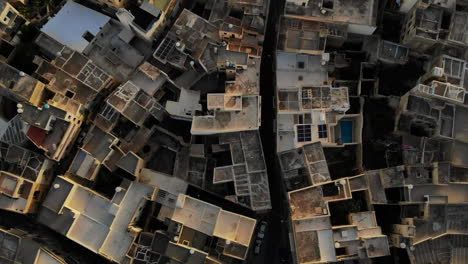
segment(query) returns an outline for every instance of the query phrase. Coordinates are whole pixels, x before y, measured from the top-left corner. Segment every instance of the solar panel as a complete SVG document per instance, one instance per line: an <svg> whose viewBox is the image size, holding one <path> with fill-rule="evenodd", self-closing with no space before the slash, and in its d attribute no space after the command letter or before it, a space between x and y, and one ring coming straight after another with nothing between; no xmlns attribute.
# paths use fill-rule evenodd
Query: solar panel
<svg viewBox="0 0 468 264"><path fill-rule="evenodd" d="M318 128L319 138L327 138L328 136L327 125L318 125Z"/></svg>
<svg viewBox="0 0 468 264"><path fill-rule="evenodd" d="M297 134L298 142L308 142L312 140L311 133L311 125L298 125L297 128Z"/></svg>
<svg viewBox="0 0 468 264"><path fill-rule="evenodd" d="M176 40L172 38L166 37L160 45L156 51L155 56L161 59L162 60L166 60L167 57L174 47L176 42Z"/></svg>

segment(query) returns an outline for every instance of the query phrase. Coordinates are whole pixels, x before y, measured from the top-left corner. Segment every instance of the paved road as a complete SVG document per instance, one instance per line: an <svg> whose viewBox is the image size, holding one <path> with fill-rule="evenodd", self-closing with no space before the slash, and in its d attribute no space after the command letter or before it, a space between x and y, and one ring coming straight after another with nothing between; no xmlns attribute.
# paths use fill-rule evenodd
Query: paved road
<svg viewBox="0 0 468 264"><path fill-rule="evenodd" d="M260 79L262 102L262 125L260 130L269 177L270 190L273 208L271 212L261 217L269 223L266 235L262 247L262 251L260 255L253 258L252 263L266 263L270 264L283 263L293 263L290 259L287 221L287 208L285 203L286 199L277 163L275 145L276 138L273 130L275 114L274 103L275 72L274 59L276 52L276 46L280 15L284 8L284 0L271 0L264 45Z"/></svg>

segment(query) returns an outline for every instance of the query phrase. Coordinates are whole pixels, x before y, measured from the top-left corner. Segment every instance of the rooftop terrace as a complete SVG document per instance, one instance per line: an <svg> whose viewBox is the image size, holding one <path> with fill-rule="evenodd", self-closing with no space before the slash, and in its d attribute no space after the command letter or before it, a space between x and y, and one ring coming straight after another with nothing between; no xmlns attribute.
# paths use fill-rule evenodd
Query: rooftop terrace
<svg viewBox="0 0 468 264"><path fill-rule="evenodd" d="M3 62L0 62L0 70L2 73L0 76L0 94L9 94L13 93L14 97L20 98L23 100L28 101L33 98L34 94L39 95L42 90L36 90L36 88L41 88L41 82L32 77L28 75L22 76L21 72L15 68ZM31 103L40 103L35 100Z"/></svg>
<svg viewBox="0 0 468 264"><path fill-rule="evenodd" d="M111 18L91 9L90 9L72 1L67 1L63 8L41 29L41 31L52 37L52 38L76 51L82 53L91 41L84 38L85 34L90 34L94 38L111 19Z"/></svg>
<svg viewBox="0 0 468 264"><path fill-rule="evenodd" d="M315 56L293 53L279 52L277 56L277 66L276 70L277 78L277 87L280 89L297 88L311 86L323 86L328 80L328 73L326 68L321 64L322 58L321 56Z"/></svg>
<svg viewBox="0 0 468 264"><path fill-rule="evenodd" d="M292 17L304 17L305 19L328 22L341 23L345 23L371 26L375 27L376 23L378 1L370 0L331 0L327 1L315 0L309 0L305 6L299 5L291 1L286 1L285 15ZM320 6L323 1L323 6Z"/></svg>
<svg viewBox="0 0 468 264"><path fill-rule="evenodd" d="M259 129L260 123L260 114L261 100L260 96L243 96L241 105L242 109L241 111L236 111L216 110L213 115L203 116L195 116L192 123L191 134L197 135L221 133L234 132Z"/></svg>
<svg viewBox="0 0 468 264"><path fill-rule="evenodd" d="M119 262L123 260L134 238L134 234L129 233L128 229L132 222L138 215L144 203L145 199L149 199L153 192L153 188L147 185L136 183L131 183L127 190L123 189L123 195L119 192L115 192L115 196L120 196L124 198L109 200L88 189L60 176L55 179L54 186L58 186L58 188L52 188L49 192L38 217L39 222L43 223L58 232L66 236L70 239L96 253L101 254L113 261Z"/></svg>
<svg viewBox="0 0 468 264"><path fill-rule="evenodd" d="M223 253L230 256L241 259L245 259L252 237L256 222L256 220L234 213L226 211L218 207L183 194L179 194L174 212L171 219L188 227L203 233L209 236L217 237L231 243L224 249ZM233 250L232 246L239 248L237 250Z"/></svg>

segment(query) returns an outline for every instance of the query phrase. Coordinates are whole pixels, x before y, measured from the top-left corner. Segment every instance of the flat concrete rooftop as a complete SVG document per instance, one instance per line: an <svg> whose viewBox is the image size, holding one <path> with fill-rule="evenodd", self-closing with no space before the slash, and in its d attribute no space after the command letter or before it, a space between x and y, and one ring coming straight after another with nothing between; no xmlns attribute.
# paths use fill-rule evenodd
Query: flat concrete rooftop
<svg viewBox="0 0 468 264"><path fill-rule="evenodd" d="M286 1L285 15L293 17L305 17L311 20L316 20L328 22L342 23L346 23L362 25L375 26L376 24L377 9L378 1L372 0L335 0L323 1L324 3L331 3L322 7L327 11L323 13L322 9L319 5L322 1L320 0L309 0L307 6L300 6L291 1L291 2Z"/></svg>

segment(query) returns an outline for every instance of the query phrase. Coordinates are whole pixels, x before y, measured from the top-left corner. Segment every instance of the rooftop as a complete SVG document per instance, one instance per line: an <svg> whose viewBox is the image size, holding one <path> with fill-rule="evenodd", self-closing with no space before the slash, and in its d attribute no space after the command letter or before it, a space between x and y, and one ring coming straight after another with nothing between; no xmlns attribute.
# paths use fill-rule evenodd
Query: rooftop
<svg viewBox="0 0 468 264"><path fill-rule="evenodd" d="M64 46L58 53L61 56L57 56L53 62L56 67L61 69L70 75L79 80L90 87L94 90L98 92L105 88L109 83L111 81L112 77L102 69L100 68L85 56L75 51L71 50L68 47Z"/></svg>
<svg viewBox="0 0 468 264"><path fill-rule="evenodd" d="M44 60L40 64L36 71L38 75L49 81L48 88L53 91L74 100L83 105L90 103L94 99L97 94L110 80L109 76L104 73L98 68L96 66L89 62L80 61L77 57L72 57L70 62L64 65L65 69L70 70L70 67L76 67L76 73L83 72L82 74L73 76L54 65ZM80 57L85 58L77 53L76 54Z"/></svg>
<svg viewBox="0 0 468 264"><path fill-rule="evenodd" d="M422 93L425 95L430 96L449 101L450 102L463 103L465 99L466 92L464 88L454 85L448 83L444 83L436 81L433 81L430 86L428 85L419 84L416 88L416 92Z"/></svg>
<svg viewBox="0 0 468 264"><path fill-rule="evenodd" d="M328 215L328 209L323 196L323 192L321 187L315 187L311 186L306 188L290 192L289 197L292 214L292 219L295 220L305 219L319 216Z"/></svg>
<svg viewBox="0 0 468 264"><path fill-rule="evenodd" d="M13 174L31 181L35 181L39 177L41 173L51 165L51 161L46 159L41 155L16 145L0 142L0 150L3 152L0 155L0 159L3 163L2 170Z"/></svg>
<svg viewBox="0 0 468 264"><path fill-rule="evenodd" d="M242 96L242 110L234 112L220 110L214 111L214 115L202 116L195 116L193 120L191 132L193 134L208 134L234 132L259 129L260 121L260 114L261 100L260 96Z"/></svg>
<svg viewBox="0 0 468 264"><path fill-rule="evenodd" d="M214 171L213 184L217 184L229 182L233 182L236 195L239 201L244 200L248 197L247 201L241 203L256 211L271 209L270 193L268 186L268 176L264 159L260 136L258 131L245 131L238 133L219 134L219 144L228 144L232 161L232 165L220 167L215 167Z"/></svg>
<svg viewBox="0 0 468 264"><path fill-rule="evenodd" d="M392 42L382 40L379 44L379 53L378 55L380 59L385 60L394 61L398 63L405 63L408 61L408 57L409 49L402 45L397 44Z"/></svg>
<svg viewBox="0 0 468 264"><path fill-rule="evenodd" d="M45 249L42 248L38 250L34 264L67 264L62 260L60 259L51 252Z"/></svg>
<svg viewBox="0 0 468 264"><path fill-rule="evenodd" d="M223 253L239 259L245 259L248 249L250 245L256 222L256 220L224 210L218 207L202 201L183 194L179 194L174 212L171 219L188 227L203 233L209 236L213 236L229 241L232 245L225 248ZM235 251L233 247L239 247Z"/></svg>
<svg viewBox="0 0 468 264"><path fill-rule="evenodd" d="M186 9L184 9L175 22L166 38L155 51L154 57L163 62L166 63L169 57L173 57L175 53L179 53L187 55L191 57L196 61L202 64L202 67L207 71L211 71L215 63L212 49L215 48L209 45L220 43L218 32L218 28L206 20ZM185 60L183 60L180 65L184 67Z"/></svg>
<svg viewBox="0 0 468 264"><path fill-rule="evenodd" d="M112 75L116 79L121 82L127 80L130 76L151 52L151 49L145 41L134 37L131 42L121 37L122 33L128 30L123 25L118 22L112 20L107 24L106 24L92 42L83 53L83 54L89 58L98 66L106 72Z"/></svg>
<svg viewBox="0 0 468 264"><path fill-rule="evenodd" d="M113 261L119 262L123 260L133 240L133 235L127 231L132 221L138 214L146 199L150 198L153 192L153 188L147 185L137 183L133 183L126 189L122 199L109 200L103 197L91 190L81 186L59 175L54 181L53 186L58 186L58 188L52 188L49 192L38 217L39 222L43 223L51 228L92 251L103 255ZM115 195L122 195L117 191Z"/></svg>
<svg viewBox="0 0 468 264"><path fill-rule="evenodd" d="M157 102L155 98L150 96L143 90L130 81L127 82L118 87L106 100L107 103L118 112L137 125L142 125L146 118L151 115L158 120L162 120L165 115L165 109Z"/></svg>
<svg viewBox="0 0 468 264"><path fill-rule="evenodd" d="M158 68L148 62L144 62L144 63L140 65L135 73L130 77L130 81L143 90L149 95L154 97L157 95L158 91L162 90L163 86L166 82L170 82L169 77L162 71Z"/></svg>
<svg viewBox="0 0 468 264"><path fill-rule="evenodd" d="M313 54L319 54L325 50L326 41L328 32L326 28L326 24L320 22L297 19L292 18L282 17L280 30L279 49L284 51ZM346 27L341 30L346 33Z"/></svg>
<svg viewBox="0 0 468 264"><path fill-rule="evenodd" d="M452 15L452 19L450 27L450 32L448 38L450 40L455 41L461 43L465 45L468 45L468 19L467 12L456 12Z"/></svg>
<svg viewBox="0 0 468 264"><path fill-rule="evenodd" d="M289 17L304 17L305 19L336 23L345 23L361 25L376 26L377 10L378 2L373 0L337 0L323 1L324 5L320 8L321 0L309 0L305 6L298 5L292 1L286 1L285 15Z"/></svg>
<svg viewBox="0 0 468 264"><path fill-rule="evenodd" d="M40 86L42 83L34 78L28 75L22 76L21 72L15 68L3 62L0 62L0 70L2 73L0 77L0 94L4 94L10 91L17 97L21 98L22 100L29 101L33 96L36 91L36 87Z"/></svg>
<svg viewBox="0 0 468 264"><path fill-rule="evenodd" d="M302 184L318 184L330 181L331 179L324 153L320 142L304 145L300 148L290 150L278 153L280 161L281 168L283 172L283 176L287 183L288 188L291 188L290 184L294 182L299 182ZM303 172L303 175L299 174L299 170Z"/></svg>
<svg viewBox="0 0 468 264"><path fill-rule="evenodd" d="M72 1L67 1L67 2L54 17L45 24L41 31L47 34L56 40L78 52L82 53L89 44L91 40L85 39L86 35L90 35L93 39L111 19L109 17Z"/></svg>
<svg viewBox="0 0 468 264"><path fill-rule="evenodd" d="M162 10L165 10L167 6L168 6L171 1L172 0L151 0L148 2L154 5Z"/></svg>
<svg viewBox="0 0 468 264"><path fill-rule="evenodd" d="M328 80L328 73L326 68L321 64L322 56L314 56L302 54L282 52L278 52L277 59L277 66L276 70L277 78L277 86L279 89L296 88L314 86L323 86Z"/></svg>
<svg viewBox="0 0 468 264"><path fill-rule="evenodd" d="M427 8L423 9L424 8L418 8L414 11L416 12L415 19L415 27L425 29L425 30L438 33L438 30L439 32L442 21L443 13L443 9L435 5L432 5ZM421 32L422 35L424 35L424 32Z"/></svg>
<svg viewBox="0 0 468 264"><path fill-rule="evenodd" d="M226 49L219 49L218 52L217 57L217 61L218 65L220 64L224 64L247 65L248 63L248 54L241 52L225 50Z"/></svg>
<svg viewBox="0 0 468 264"><path fill-rule="evenodd" d="M199 103L200 99L200 91L189 90L181 87L179 97L177 102L175 101L167 101L165 107L169 114L177 118L187 119L191 120L194 115L195 115L196 111L201 111L203 106Z"/></svg>
<svg viewBox="0 0 468 264"><path fill-rule="evenodd" d="M231 95L256 95L260 94L260 86L259 81L260 69L260 65L261 61L260 58L253 58L249 56L246 64L248 68L241 70L236 71L235 81L226 81L225 93Z"/></svg>
<svg viewBox="0 0 468 264"><path fill-rule="evenodd" d="M9 263L14 263L14 262L16 258L17 251L19 251L20 243L20 238L12 234L11 234L5 230L1 229L0 232L0 259L2 262Z"/></svg>

